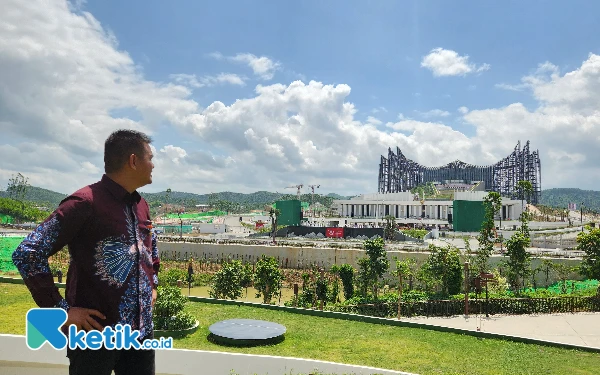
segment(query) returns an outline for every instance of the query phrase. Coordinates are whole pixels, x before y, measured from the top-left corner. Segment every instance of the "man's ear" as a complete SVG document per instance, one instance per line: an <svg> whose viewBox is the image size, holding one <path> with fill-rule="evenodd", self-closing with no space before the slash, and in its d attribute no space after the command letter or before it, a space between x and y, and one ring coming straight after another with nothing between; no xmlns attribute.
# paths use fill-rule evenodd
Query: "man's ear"
<svg viewBox="0 0 600 375"><path fill-rule="evenodd" d="M130 168L135 170L136 168L137 158L135 154L132 154L129 156L128 165Z"/></svg>

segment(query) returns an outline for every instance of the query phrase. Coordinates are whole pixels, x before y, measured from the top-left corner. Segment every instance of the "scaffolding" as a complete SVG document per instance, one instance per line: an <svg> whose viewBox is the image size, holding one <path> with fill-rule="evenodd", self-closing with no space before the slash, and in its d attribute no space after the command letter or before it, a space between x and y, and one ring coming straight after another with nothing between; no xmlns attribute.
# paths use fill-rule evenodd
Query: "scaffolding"
<svg viewBox="0 0 600 375"><path fill-rule="evenodd" d="M525 199L517 187L518 181L529 181L533 189L533 193L530 198L530 203L535 204L539 203L541 195L541 166L538 149L530 153L530 144L528 140L522 149L519 141L511 154L495 164L487 166L476 166L457 160L440 167L425 167L405 157L398 146L395 153L389 147L387 158L382 155L379 167L378 193L392 193L408 191L418 186L429 182L440 183L444 181L461 181L465 183L471 183L475 181L483 181L486 191L495 191L506 197L513 199Z"/></svg>

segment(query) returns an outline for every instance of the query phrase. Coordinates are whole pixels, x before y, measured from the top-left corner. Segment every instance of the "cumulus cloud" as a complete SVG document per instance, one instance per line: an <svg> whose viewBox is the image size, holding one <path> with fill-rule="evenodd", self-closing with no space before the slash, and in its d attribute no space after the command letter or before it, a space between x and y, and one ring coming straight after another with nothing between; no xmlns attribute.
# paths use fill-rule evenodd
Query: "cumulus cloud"
<svg viewBox="0 0 600 375"><path fill-rule="evenodd" d="M421 66L432 71L434 76L438 77L447 76L463 76L470 73L487 71L492 67L486 63L479 65L469 62L469 55L461 56L455 51L439 48L434 48L428 55L424 56L421 62Z"/></svg>
<svg viewBox="0 0 600 375"><path fill-rule="evenodd" d="M425 112L417 111L415 109L415 113L424 118L439 117L446 117L450 115L449 111L445 111L440 109L435 109L428 111Z"/></svg>
<svg viewBox="0 0 600 375"><path fill-rule="evenodd" d="M458 108L458 112L462 114L464 114L468 113L469 109L467 108L468 107L462 106Z"/></svg>
<svg viewBox="0 0 600 375"><path fill-rule="evenodd" d="M245 64L251 68L254 74L264 80L269 80L273 79L275 72L281 68L281 63L273 60L265 56L259 56L249 53L239 53L234 56L225 56L219 52L213 52L208 54L209 57L219 60L223 60L225 59L231 61Z"/></svg>
<svg viewBox="0 0 600 375"><path fill-rule="evenodd" d="M176 83L195 88L209 87L224 83L229 84L243 86L245 85L244 78L236 74L230 73L221 73L216 76L212 76L208 75L200 77L198 77L194 74L171 74L170 78L174 80Z"/></svg>

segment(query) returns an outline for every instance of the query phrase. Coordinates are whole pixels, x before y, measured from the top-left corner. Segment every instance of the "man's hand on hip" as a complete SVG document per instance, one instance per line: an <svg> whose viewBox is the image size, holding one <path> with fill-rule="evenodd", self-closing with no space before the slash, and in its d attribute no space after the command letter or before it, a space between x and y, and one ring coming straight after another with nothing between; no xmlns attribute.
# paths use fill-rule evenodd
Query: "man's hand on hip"
<svg viewBox="0 0 600 375"><path fill-rule="evenodd" d="M68 316L67 320L65 324L68 328L71 324L75 324L78 330L82 329L88 331L95 329L101 331L105 328L92 317L95 316L101 319L107 319L104 315L97 310L77 307L71 307L68 312Z"/></svg>

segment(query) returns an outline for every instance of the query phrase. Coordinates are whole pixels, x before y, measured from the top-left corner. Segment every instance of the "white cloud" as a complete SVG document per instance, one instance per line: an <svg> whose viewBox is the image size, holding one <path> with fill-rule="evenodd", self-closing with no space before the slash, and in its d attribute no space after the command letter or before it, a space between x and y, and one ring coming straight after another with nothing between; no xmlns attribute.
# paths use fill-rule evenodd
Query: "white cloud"
<svg viewBox="0 0 600 375"><path fill-rule="evenodd" d="M193 83L203 84L201 77L191 75L178 77L186 85L154 82L146 79L126 51L119 50L116 38L108 32L88 13L74 13L64 1L42 2L7 0L6 8L20 11L3 13L0 25L0 125L2 132L0 143L0 184L16 172L24 173L34 185L66 193L97 180L102 169L102 148L104 140L111 131L124 126L152 133L156 138L154 183L143 191L158 191L170 187L175 190L202 193L224 190L246 192L261 190L275 191L299 182L321 184L323 190L347 194L376 191L377 168L381 155L398 145L408 157L428 166L439 166L456 159L479 165L493 163L509 154L517 141L531 140L531 146L541 152L544 188L574 186L595 189L600 178L597 147L600 139L600 57L592 54L575 70L562 74L551 63L545 63L521 80L538 104L537 108L528 109L520 103L480 110L457 109L474 129L474 136L469 137L442 122L443 115L430 122L412 120L399 113L397 121L382 128L375 117L359 122L356 108L350 101L351 88L344 84L333 85L314 81L256 86L254 94L227 103L215 101L202 108L191 98ZM119 110L139 112L135 120L119 114Z"/></svg>
<svg viewBox="0 0 600 375"><path fill-rule="evenodd" d="M382 124L382 121L374 117L370 116L368 116L367 121L370 124L377 126Z"/></svg>
<svg viewBox="0 0 600 375"><path fill-rule="evenodd" d="M209 87L217 85L217 84L226 83L234 85L245 86L244 78L232 73L221 73L216 76L212 76L208 75L198 78L195 74L171 74L170 78L174 80L176 83L195 88Z"/></svg>
<svg viewBox="0 0 600 375"><path fill-rule="evenodd" d="M462 114L464 114L468 113L469 109L467 108L468 107L462 106L458 108L458 112Z"/></svg>
<svg viewBox="0 0 600 375"><path fill-rule="evenodd" d="M209 57L219 60L226 59L235 62L247 64L252 69L254 74L264 80L270 80L273 78L276 71L281 69L281 63L272 60L265 56L258 56L248 53L239 53L234 56L225 56L219 52L208 53Z"/></svg>
<svg viewBox="0 0 600 375"><path fill-rule="evenodd" d="M175 146L171 145L167 145L160 150L160 152L164 154L166 158L167 159L176 164L179 164L181 160L187 156L187 152L182 148Z"/></svg>
<svg viewBox="0 0 600 375"><path fill-rule="evenodd" d="M475 64L469 62L469 56L460 56L456 51L439 48L435 48L427 55L422 58L421 66L432 71L434 76L438 77L445 76L463 76L470 73L477 72L482 72L490 69L490 65L486 63L478 66Z"/></svg>
<svg viewBox="0 0 600 375"><path fill-rule="evenodd" d="M505 90L514 91L523 91L526 87L526 86L522 84L514 85L502 83L498 84L495 84L494 87Z"/></svg>
<svg viewBox="0 0 600 375"><path fill-rule="evenodd" d="M429 111L423 112L414 110L415 114L416 113L420 116L425 118L438 117L446 117L450 115L449 111L445 111L440 109L434 109Z"/></svg>
<svg viewBox="0 0 600 375"><path fill-rule="evenodd" d="M381 113L379 112L385 113L389 112L388 111L385 107L381 106L380 107L374 108L370 111L374 114Z"/></svg>

